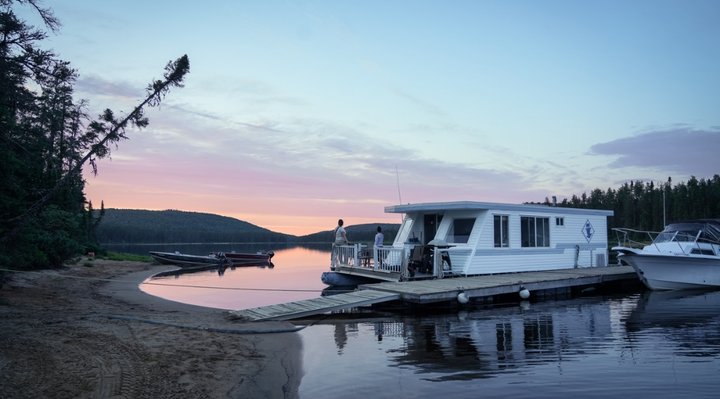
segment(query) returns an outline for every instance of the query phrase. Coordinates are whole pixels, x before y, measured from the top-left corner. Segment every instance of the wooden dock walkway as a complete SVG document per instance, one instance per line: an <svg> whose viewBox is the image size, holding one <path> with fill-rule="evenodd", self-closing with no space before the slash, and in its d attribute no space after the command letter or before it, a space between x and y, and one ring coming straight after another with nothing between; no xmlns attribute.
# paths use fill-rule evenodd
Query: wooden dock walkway
<svg viewBox="0 0 720 399"><path fill-rule="evenodd" d="M613 266L609 267L567 269L485 275L404 282L387 282L364 285L358 288L391 292L400 294L402 300L411 303L430 303L456 299L459 292L463 291L470 297L485 297L519 292L521 285L531 291L537 291L599 284L612 281L637 279L637 275L630 266Z"/></svg>
<svg viewBox="0 0 720 399"><path fill-rule="evenodd" d="M337 310L370 305L377 303L398 300L410 303L430 303L455 300L461 291L471 298L488 297L519 292L521 286L532 292L603 284L608 282L638 279L631 266L612 266L610 267L584 268L498 274L400 282L385 282L358 286L358 291L306 300L243 310L230 311L232 315L247 320L255 321L264 320L288 320Z"/></svg>
<svg viewBox="0 0 720 399"><path fill-rule="evenodd" d="M251 309L230 311L231 315L238 318L251 321L268 320L288 320L331 311L356 307L371 305L377 303L390 301L399 299L399 294L372 290L357 290L352 292L310 299L287 303L260 307Z"/></svg>

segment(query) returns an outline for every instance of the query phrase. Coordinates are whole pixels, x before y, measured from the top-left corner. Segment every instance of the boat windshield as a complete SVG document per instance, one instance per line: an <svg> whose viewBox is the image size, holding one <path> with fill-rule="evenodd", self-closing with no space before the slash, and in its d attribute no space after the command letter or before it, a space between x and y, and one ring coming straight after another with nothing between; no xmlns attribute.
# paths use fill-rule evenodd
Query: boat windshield
<svg viewBox="0 0 720 399"><path fill-rule="evenodd" d="M669 242L669 241L684 242L690 241L694 242L695 240L709 242L720 242L720 223L716 221L699 221L697 222L674 223L669 225L655 238L654 243Z"/></svg>

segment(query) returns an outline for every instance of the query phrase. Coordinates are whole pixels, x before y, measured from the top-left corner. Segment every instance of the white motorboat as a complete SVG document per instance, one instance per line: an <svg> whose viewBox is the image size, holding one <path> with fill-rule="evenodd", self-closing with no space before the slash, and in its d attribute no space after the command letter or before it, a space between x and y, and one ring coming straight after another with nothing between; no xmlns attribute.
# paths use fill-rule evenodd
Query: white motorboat
<svg viewBox="0 0 720 399"><path fill-rule="evenodd" d="M702 219L670 224L660 233L621 228L612 229L618 234L618 246L611 248L619 253L618 259L634 268L642 282L649 288L653 290L695 289L702 288L720 288L720 219ZM644 237L649 244L642 244L637 237Z"/></svg>

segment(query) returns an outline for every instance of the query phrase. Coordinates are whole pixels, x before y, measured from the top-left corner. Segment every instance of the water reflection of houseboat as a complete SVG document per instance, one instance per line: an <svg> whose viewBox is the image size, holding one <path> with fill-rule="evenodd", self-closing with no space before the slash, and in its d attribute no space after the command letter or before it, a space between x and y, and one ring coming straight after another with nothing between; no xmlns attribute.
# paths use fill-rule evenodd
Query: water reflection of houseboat
<svg viewBox="0 0 720 399"><path fill-rule="evenodd" d="M552 302L534 304L526 309L519 307L502 307L421 318L384 320L375 322L373 327L378 338L402 337L403 346L390 352L390 358L398 367L411 366L425 373L442 373L442 380L463 380L492 377L496 373L517 370L533 365L556 362L560 359L571 359L573 355L586 354L596 348L595 343L600 342L611 333L611 308L599 298L584 298L579 300L563 301L562 305ZM336 336L346 337L348 324L336 324Z"/></svg>

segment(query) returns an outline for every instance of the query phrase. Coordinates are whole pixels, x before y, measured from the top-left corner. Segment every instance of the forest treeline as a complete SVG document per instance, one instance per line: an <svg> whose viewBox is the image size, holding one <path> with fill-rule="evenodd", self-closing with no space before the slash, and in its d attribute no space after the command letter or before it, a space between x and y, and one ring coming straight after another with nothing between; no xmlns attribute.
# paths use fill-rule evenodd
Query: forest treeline
<svg viewBox="0 0 720 399"><path fill-rule="evenodd" d="M627 182L617 189L609 188L605 191L598 189L592 190L589 195L585 193L579 196L575 195L568 199L564 199L556 206L578 208L614 210L614 216L609 218L608 228L622 227L653 231L661 231L665 225L674 222L692 219L715 218L720 218L720 175L716 175L709 179L691 177L688 181L673 185L670 177L667 182L659 184L652 182L635 181ZM544 204L552 206L552 201L546 197Z"/></svg>

